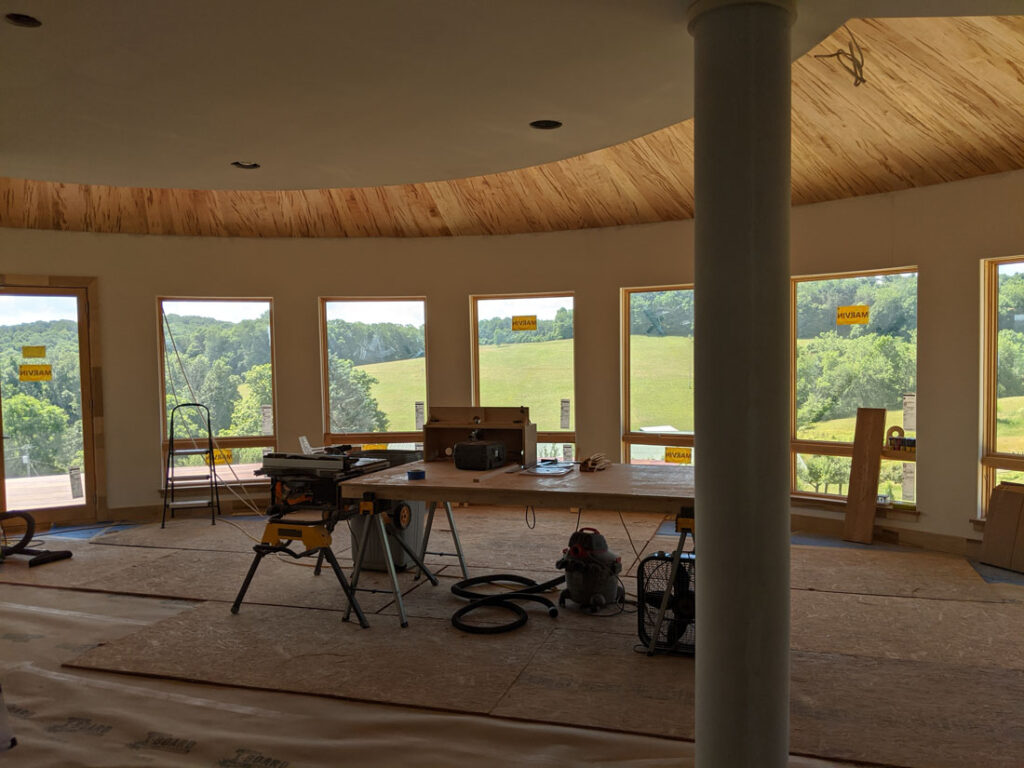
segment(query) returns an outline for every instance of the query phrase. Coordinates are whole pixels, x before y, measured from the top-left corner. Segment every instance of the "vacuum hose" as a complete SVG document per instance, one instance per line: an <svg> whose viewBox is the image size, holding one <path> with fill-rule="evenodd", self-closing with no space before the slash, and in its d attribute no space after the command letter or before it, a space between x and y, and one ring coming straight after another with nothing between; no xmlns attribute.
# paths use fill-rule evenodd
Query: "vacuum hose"
<svg viewBox="0 0 1024 768"><path fill-rule="evenodd" d="M2 547L2 555L8 556L22 553L29 545L35 534L35 522L33 517L29 514L21 512L0 512L0 525L5 521L18 519L24 522L26 529L20 541L14 545Z"/></svg>
<svg viewBox="0 0 1024 768"><path fill-rule="evenodd" d="M453 626L468 633L479 634L498 634L514 630L524 625L527 620L527 612L514 601L536 602L546 606L551 617L557 617L558 609L551 600L537 593L548 591L564 582L566 577L560 576L547 582L539 583L532 579L514 574L493 574L461 580L451 587L453 594L472 600L469 604L456 611L451 618ZM512 612L516 617L507 624L491 626L470 625L464 622L463 618L472 611L487 606L493 606ZM467 588L485 584L503 583L523 584L522 589L497 594L474 592Z"/></svg>

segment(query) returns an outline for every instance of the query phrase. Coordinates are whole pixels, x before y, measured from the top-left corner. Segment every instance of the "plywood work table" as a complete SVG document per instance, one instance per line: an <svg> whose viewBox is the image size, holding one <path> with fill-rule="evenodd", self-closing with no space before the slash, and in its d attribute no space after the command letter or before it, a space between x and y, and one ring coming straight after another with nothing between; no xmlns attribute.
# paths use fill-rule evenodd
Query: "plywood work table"
<svg viewBox="0 0 1024 768"><path fill-rule="evenodd" d="M463 502L494 505L549 507L651 512L675 515L683 509L692 509L694 497L693 467L614 464L599 472L582 473L576 468L563 476L541 476L528 474L512 466L488 471L459 470L449 461L412 463L346 480L341 483L341 496L347 499L360 499L368 492L379 498L395 500ZM424 480L408 480L406 472L412 469L422 469L427 473Z"/></svg>

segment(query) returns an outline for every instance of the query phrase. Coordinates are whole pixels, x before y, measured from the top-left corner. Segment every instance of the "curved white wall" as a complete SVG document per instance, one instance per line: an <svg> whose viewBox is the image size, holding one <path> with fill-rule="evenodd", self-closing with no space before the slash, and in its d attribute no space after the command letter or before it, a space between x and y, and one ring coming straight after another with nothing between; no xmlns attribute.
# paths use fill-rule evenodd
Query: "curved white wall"
<svg viewBox="0 0 1024 768"><path fill-rule="evenodd" d="M692 221L652 225L519 236L415 239L274 240L105 235L0 228L0 273L98 276L109 506L115 508L159 504L161 479L157 296L272 296L274 301L280 447L295 448L298 435L322 435L317 297L327 295L423 295L427 297L428 386L432 404L466 404L470 397L469 294L573 290L576 315L576 416L579 451L619 455L619 287L690 283L693 275ZM961 537L970 536L969 518L976 513L979 493L981 259L1024 254L1024 170L933 187L795 208L792 225L792 273L809 274L900 266L919 267L918 504L922 517L906 527Z"/></svg>

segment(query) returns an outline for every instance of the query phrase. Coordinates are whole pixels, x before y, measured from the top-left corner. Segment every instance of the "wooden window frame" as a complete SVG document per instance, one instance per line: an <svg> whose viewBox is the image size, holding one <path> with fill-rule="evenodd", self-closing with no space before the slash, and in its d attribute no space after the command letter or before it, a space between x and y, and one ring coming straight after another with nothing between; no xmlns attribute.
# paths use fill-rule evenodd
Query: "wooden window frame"
<svg viewBox="0 0 1024 768"><path fill-rule="evenodd" d="M407 302L418 301L423 303L424 331L424 354L425 370L428 357L426 328L428 315L427 300L425 296L328 296L319 298L321 365L323 436L323 445L351 444L356 445L402 443L423 443L423 430L378 432L331 432L329 376L326 308L328 302ZM425 375L425 419L429 403L429 375Z"/></svg>
<svg viewBox="0 0 1024 768"><path fill-rule="evenodd" d="M166 396L164 317L163 305L165 301L216 302L264 302L269 304L269 332L274 433L270 435L238 436L213 436L216 447L225 449L242 448L270 448L277 451L278 437L278 386L275 347L274 303L273 297L202 296L157 296L156 301L158 328L158 358L160 389L161 441L163 461L166 462L166 454L168 447ZM243 479L236 482L246 484L254 482L265 483L266 480ZM235 480L229 481L220 478L221 484L234 484Z"/></svg>
<svg viewBox="0 0 1024 768"><path fill-rule="evenodd" d="M680 290L694 291L693 284L674 284L676 285L621 288L620 293L621 342L620 346L621 393L621 453L620 460L624 463L631 463L631 446L637 445L673 447L694 447L694 433L649 433L633 431L631 421L630 356L631 352L630 331L631 324L630 297L635 293L658 292Z"/></svg>
<svg viewBox="0 0 1024 768"><path fill-rule="evenodd" d="M821 501L837 501L843 498L835 495L818 494L798 489L797 454L848 457L853 457L853 442L842 442L801 439L797 437L797 410L796 397L797 369L797 287L799 283L885 275L919 274L918 266L906 266L835 273L828 273L794 276L790 280L790 437L791 467L791 496L795 499L803 499ZM881 458L909 463L916 463L916 456L909 457L904 453L883 448ZM916 497L912 508L916 509Z"/></svg>
<svg viewBox="0 0 1024 768"><path fill-rule="evenodd" d="M576 326L577 316L576 312L575 295L574 291L552 291L550 292L487 294L473 294L469 296L472 393L473 407L481 407L479 359L479 326L478 301L483 300L507 300L541 298L573 298L573 341L574 359L572 403L577 403L576 391L575 352ZM576 444L576 429L564 431L538 431L537 443L562 444Z"/></svg>
<svg viewBox="0 0 1024 768"><path fill-rule="evenodd" d="M998 377L998 321L999 269L1003 264L1014 263L1024 264L1024 254L1000 258L982 260L983 280L982 352L982 446L980 463L981 471L981 499L977 519L987 518L988 501L996 484L997 470L1024 471L1024 456L997 451Z"/></svg>
<svg viewBox="0 0 1024 768"><path fill-rule="evenodd" d="M0 286L20 292L48 295L73 295L81 299L78 303L80 382L84 413L85 403L89 404L91 429L83 428L83 445L86 504L40 508L30 510L38 525L42 526L72 522L88 522L105 519L109 510L107 502L106 462L102 392L102 361L99 330L98 281L97 277L2 274L0 278ZM0 494L5 494L4 478L0 475Z"/></svg>

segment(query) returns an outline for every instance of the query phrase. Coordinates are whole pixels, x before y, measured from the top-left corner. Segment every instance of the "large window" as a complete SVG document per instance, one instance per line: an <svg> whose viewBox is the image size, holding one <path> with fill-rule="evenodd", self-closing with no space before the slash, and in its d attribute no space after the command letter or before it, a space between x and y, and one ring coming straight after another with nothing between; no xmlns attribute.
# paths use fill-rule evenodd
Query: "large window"
<svg viewBox="0 0 1024 768"><path fill-rule="evenodd" d="M422 428L426 410L425 305L424 299L323 299L322 306L326 442L338 442L409 447L422 440Z"/></svg>
<svg viewBox="0 0 1024 768"><path fill-rule="evenodd" d="M272 335L272 302L268 299L203 299L166 298L158 300L162 333L163 400L165 413L165 443L168 435L170 411L179 403L198 402L209 407L211 432L219 449L216 458L218 464L231 465L217 472L222 480L250 479L261 463L263 450L275 447L274 381ZM205 435L206 428L195 409L183 409L175 417L175 440L197 440ZM203 472L201 457L194 457L195 473Z"/></svg>
<svg viewBox="0 0 1024 768"><path fill-rule="evenodd" d="M476 331L475 360L476 404L483 406L528 406L531 421L538 425L539 442L552 444L546 448L548 453L562 455L556 446L575 443L573 296L569 295L535 295L528 296L472 297Z"/></svg>
<svg viewBox="0 0 1024 768"><path fill-rule="evenodd" d="M988 499L995 484L1005 481L1024 483L1024 259L1018 259L986 262L985 384L984 454L983 458L984 476L983 499Z"/></svg>
<svg viewBox="0 0 1024 768"><path fill-rule="evenodd" d="M844 276L801 278L793 280L794 337L793 348L793 488L798 493L844 495L847 491L857 411L858 407L886 408L886 428L900 426L909 438L916 434L916 392L917 272L906 270ZM895 461L882 463L878 494L893 502L908 503L914 500L914 467L911 461L900 461L900 455L882 454Z"/></svg>
<svg viewBox="0 0 1024 768"><path fill-rule="evenodd" d="M623 386L623 426L624 460L633 463L669 463L690 464L693 460L694 385L693 372L693 336L694 330L693 289L680 287L628 289L623 290L624 349Z"/></svg>

